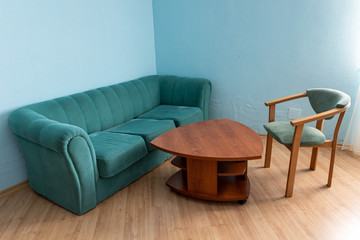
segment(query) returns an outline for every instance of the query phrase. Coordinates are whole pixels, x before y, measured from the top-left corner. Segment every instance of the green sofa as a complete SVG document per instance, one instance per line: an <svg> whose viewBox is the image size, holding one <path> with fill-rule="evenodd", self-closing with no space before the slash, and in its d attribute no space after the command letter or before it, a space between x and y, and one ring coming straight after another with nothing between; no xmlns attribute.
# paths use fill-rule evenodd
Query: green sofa
<svg viewBox="0 0 360 240"><path fill-rule="evenodd" d="M211 91L211 82L205 79L153 75L118 84L29 105L13 111L9 117L9 126L16 137L27 163L29 183L33 190L59 205L72 212L80 215L92 209L99 203L139 178L172 156L150 147L150 141L159 135L178 126L208 119L209 103Z"/></svg>

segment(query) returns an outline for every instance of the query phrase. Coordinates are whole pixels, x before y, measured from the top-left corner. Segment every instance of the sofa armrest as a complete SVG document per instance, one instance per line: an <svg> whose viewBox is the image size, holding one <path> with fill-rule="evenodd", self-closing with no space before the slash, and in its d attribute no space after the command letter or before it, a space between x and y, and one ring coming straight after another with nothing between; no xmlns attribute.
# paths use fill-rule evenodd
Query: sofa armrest
<svg viewBox="0 0 360 240"><path fill-rule="evenodd" d="M75 213L80 215L96 206L97 202L96 197L96 183L99 177L94 148L87 133L82 129L73 125L61 123L47 118L30 109L22 108L11 113L9 117L9 126L19 141L21 149L27 162L29 181L31 187L37 192L41 194L65 208Z"/></svg>
<svg viewBox="0 0 360 240"><path fill-rule="evenodd" d="M30 141L57 152L62 154L66 151L67 145L71 139L77 136L81 136L88 139L87 133L82 129L76 126L68 124L61 123L47 118L29 109L23 108L11 113L9 117L9 125L13 133L17 135Z"/></svg>
<svg viewBox="0 0 360 240"><path fill-rule="evenodd" d="M203 112L204 120L207 120L209 115L209 106L212 87L211 83L208 79L181 77L164 75L159 77L160 81L160 100L161 104L172 105L186 106L195 107L199 107Z"/></svg>

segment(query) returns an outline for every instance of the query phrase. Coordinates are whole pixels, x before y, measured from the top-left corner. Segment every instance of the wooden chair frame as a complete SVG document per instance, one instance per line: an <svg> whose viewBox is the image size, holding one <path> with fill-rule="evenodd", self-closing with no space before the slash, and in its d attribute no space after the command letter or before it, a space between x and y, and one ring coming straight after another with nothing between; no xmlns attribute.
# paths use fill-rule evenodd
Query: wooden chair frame
<svg viewBox="0 0 360 240"><path fill-rule="evenodd" d="M319 148L320 147L332 147L327 187L331 187L333 172L335 157L337 143L338 133L346 110L350 107L350 103L343 108L335 108L321 113L290 121L290 124L295 127L292 145L285 145L291 152L286 188L285 195L287 197L292 197L296 170L297 160L300 147L313 147L312 151L310 167L311 170L315 170ZM311 122L316 121L316 128L321 131L323 130L324 119L336 115L340 114L334 131L333 140L326 140L323 144L308 146L300 146L300 142L304 125L305 124ZM277 104L300 98L307 97L307 93L301 93L289 96L266 102L265 105L269 107L269 122L275 121L275 106ZM273 138L268 132L267 139L264 168L270 168Z"/></svg>

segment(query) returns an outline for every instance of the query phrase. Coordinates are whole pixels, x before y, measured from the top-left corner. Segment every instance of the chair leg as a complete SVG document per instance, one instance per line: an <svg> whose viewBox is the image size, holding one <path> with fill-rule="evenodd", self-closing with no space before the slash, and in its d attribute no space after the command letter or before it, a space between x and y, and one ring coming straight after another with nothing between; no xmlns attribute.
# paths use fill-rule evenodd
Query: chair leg
<svg viewBox="0 0 360 240"><path fill-rule="evenodd" d="M288 175L286 189L285 193L285 197L292 197L296 170L298 155L300 147L300 144L302 132L304 125L300 125L295 127L294 135L293 139L293 143L291 147L291 153L289 165Z"/></svg>
<svg viewBox="0 0 360 240"><path fill-rule="evenodd" d="M267 134L267 141L266 146L265 159L264 166L265 168L269 168L270 167L271 159L272 147L273 139L271 135L269 134Z"/></svg>
<svg viewBox="0 0 360 240"><path fill-rule="evenodd" d="M310 168L311 170L315 170L316 168L317 159L318 155L319 149L318 147L314 147L312 151L311 159Z"/></svg>
<svg viewBox="0 0 360 240"><path fill-rule="evenodd" d="M300 146L294 146L294 144L291 153L289 167L287 182L285 194L285 197L292 197L294 184L295 178L296 168L297 164L297 160Z"/></svg>
<svg viewBox="0 0 360 240"><path fill-rule="evenodd" d="M327 186L330 187L331 187L332 181L333 172L335 159L336 149L336 143L335 146L333 144L331 153L330 166L329 170L328 181Z"/></svg>
<svg viewBox="0 0 360 240"><path fill-rule="evenodd" d="M311 170L315 170L316 168L317 159L318 155L319 149L318 147L314 147L312 151L312 153L310 167ZM324 123L324 119L319 119L321 120L317 120L316 127L318 130L322 131Z"/></svg>

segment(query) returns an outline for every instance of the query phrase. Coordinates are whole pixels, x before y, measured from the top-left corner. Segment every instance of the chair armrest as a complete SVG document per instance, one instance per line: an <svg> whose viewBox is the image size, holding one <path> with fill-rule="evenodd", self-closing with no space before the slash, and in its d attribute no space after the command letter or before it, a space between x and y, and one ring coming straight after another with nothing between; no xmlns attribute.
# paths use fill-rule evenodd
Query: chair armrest
<svg viewBox="0 0 360 240"><path fill-rule="evenodd" d="M196 78L180 77L174 76L163 75L159 76L160 82L160 100L161 104L172 105L186 106L195 107L199 107L203 112L204 120L208 120L210 98L212 87L211 83L208 79Z"/></svg>
<svg viewBox="0 0 360 240"><path fill-rule="evenodd" d="M303 125L307 123L330 117L338 114L347 110L350 106L350 104L342 108L336 108L320 113L309 116L302 118L290 121L291 125L296 126Z"/></svg>
<svg viewBox="0 0 360 240"><path fill-rule="evenodd" d="M306 97L307 95L307 93L298 93L300 94L296 94L281 98L273 100L266 102L265 103L266 106L269 106L284 102L300 98Z"/></svg>

